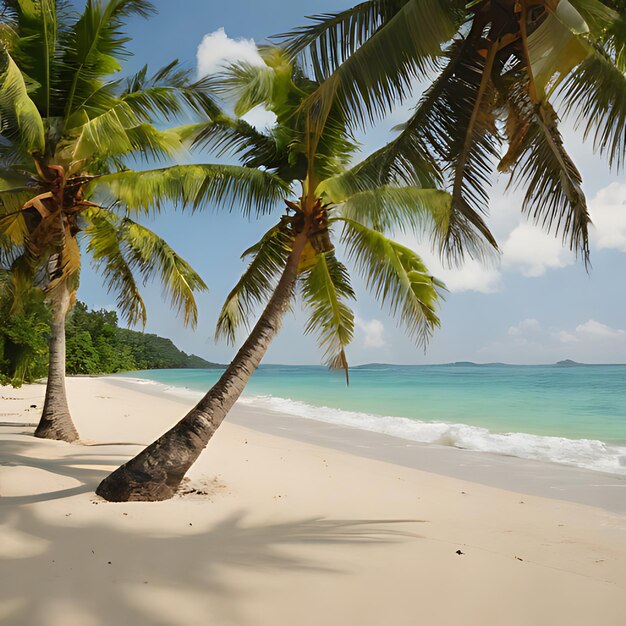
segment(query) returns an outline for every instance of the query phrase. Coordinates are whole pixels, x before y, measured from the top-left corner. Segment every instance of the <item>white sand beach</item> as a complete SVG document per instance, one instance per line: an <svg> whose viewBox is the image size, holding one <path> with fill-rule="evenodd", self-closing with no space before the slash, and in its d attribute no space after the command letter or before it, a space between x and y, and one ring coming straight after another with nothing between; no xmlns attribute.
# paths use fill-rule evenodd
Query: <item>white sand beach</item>
<svg viewBox="0 0 626 626"><path fill-rule="evenodd" d="M256 414L253 406L237 406L192 470L184 493L165 503L109 504L93 494L99 480L178 420L192 401L148 393L101 378L68 379L70 404L82 441L73 445L32 438L43 400L43 385L0 389L0 622L12 626L357 626L590 626L623 626L625 618L626 568L626 483L623 478L545 464L524 465L518 458L492 463L487 456L462 457L463 451L414 446L370 433L346 446L347 433L328 432L328 425L286 426L271 415ZM562 476L564 500L544 497ZM412 467L406 454L426 459ZM387 450L375 460L371 449ZM537 476L552 472L549 484Z"/></svg>

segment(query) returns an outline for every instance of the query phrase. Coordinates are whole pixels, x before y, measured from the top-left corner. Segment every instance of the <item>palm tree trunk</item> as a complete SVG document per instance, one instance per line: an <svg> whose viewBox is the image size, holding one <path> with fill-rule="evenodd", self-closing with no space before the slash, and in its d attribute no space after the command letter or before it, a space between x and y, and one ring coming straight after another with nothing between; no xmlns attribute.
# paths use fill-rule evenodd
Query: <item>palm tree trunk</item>
<svg viewBox="0 0 626 626"><path fill-rule="evenodd" d="M42 416L35 432L35 437L61 440L70 443L78 440L79 436L71 418L67 401L65 382L66 350L65 329L65 320L70 307L70 292L66 285L58 285L51 300L51 331L49 343L49 364L45 398Z"/></svg>
<svg viewBox="0 0 626 626"><path fill-rule="evenodd" d="M95 492L109 501L158 501L172 498L186 473L196 460L243 391L253 372L257 369L271 342L279 330L285 313L290 306L296 281L299 260L307 240L305 233L300 233L296 238L282 275L272 296L251 333L219 380L198 404L176 425L135 457L104 479Z"/></svg>

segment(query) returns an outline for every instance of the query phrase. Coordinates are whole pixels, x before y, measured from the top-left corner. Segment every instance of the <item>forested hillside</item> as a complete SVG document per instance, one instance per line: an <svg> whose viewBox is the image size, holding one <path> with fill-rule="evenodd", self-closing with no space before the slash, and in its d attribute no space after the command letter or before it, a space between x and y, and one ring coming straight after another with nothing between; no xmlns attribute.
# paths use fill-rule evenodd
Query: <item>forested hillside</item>
<svg viewBox="0 0 626 626"><path fill-rule="evenodd" d="M117 313L103 309L90 311L84 303L78 301L68 320L66 328L67 356L67 374L102 374L145 369L180 368L216 368L220 366L195 355L189 355L179 350L170 339L118 327ZM0 303L0 382L18 385L46 375L47 361L48 311L42 302L33 294L33 300L19 312L8 315L8 303Z"/></svg>

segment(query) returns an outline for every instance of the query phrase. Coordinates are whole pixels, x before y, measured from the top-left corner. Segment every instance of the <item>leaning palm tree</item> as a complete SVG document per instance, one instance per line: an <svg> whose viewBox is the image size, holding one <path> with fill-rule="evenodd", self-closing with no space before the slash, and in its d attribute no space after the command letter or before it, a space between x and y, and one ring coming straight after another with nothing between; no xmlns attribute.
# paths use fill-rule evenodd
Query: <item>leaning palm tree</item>
<svg viewBox="0 0 626 626"><path fill-rule="evenodd" d="M496 245L483 219L488 212L490 184L495 170L510 173L511 184L526 187L522 209L547 230L558 234L588 262L588 227L590 220L578 170L565 149L559 130L557 108L564 114L575 114L584 138L593 134L594 147L619 169L626 160L626 8L622 0L367 0L343 11L314 17L309 25L280 36L289 54L301 60L321 84L306 105L317 111L318 133L323 129L326 109L339 103L348 118L366 125L426 84L415 110L393 141L371 157L370 166L380 172L381 180L418 181L430 176L439 185L447 184L452 196L452 215L444 246L452 258L460 259L465 249L475 256L474 242L486 238ZM433 172L433 160L440 166Z"/></svg>
<svg viewBox="0 0 626 626"><path fill-rule="evenodd" d="M336 257L332 241L337 238L348 257L376 297L390 309L421 346L439 324L436 310L443 285L431 276L418 254L388 238L387 234L403 229L445 231L448 216L449 194L433 189L379 185L364 168L347 166L357 147L340 108L330 108L325 131L318 136L311 134L310 117L299 113L303 101L318 88L280 50L272 48L263 50L264 66L258 67L241 63L228 69L221 85L236 101L234 112L240 116L256 106L264 106L276 115L277 124L266 132L259 132L240 119L221 116L201 128L196 142L221 151L234 151L248 168L270 171L281 178L292 191L285 195L285 208L273 227L242 256L250 259L249 266L227 298L218 319L216 335L234 342L236 331L249 320L258 305L265 308L228 368L209 392L178 424L108 477L99 486L96 493L111 501L169 499L233 406L280 328L282 319L298 292L309 315L305 332L317 334L328 366L348 370L345 348L353 338L354 318L349 302L355 297L346 266Z"/></svg>
<svg viewBox="0 0 626 626"><path fill-rule="evenodd" d="M205 202L235 203L261 210L284 193L284 182L273 174L234 166L184 165L134 171L130 165L170 159L182 149L182 135L175 130L160 130L154 123L197 115L215 115L218 111L209 94L207 81L193 82L176 61L150 77L145 68L126 81L115 77L126 54L123 22L131 15L149 15L153 6L145 0L87 0L82 13L77 13L63 0L2 0L0 19L0 250L4 267L11 266L14 291L22 285L37 284L44 289L51 308L50 360L44 408L35 436L74 441L78 436L69 413L65 390L65 320L74 300L80 265L80 237L103 273L108 287L118 292L118 305L129 322L145 321L145 310L137 288L136 276L160 279L176 307L184 311L185 320L194 323L197 315L192 292L206 287L196 273L159 237L130 219L135 212L158 210L165 201L196 207ZM125 196L132 189L132 201Z"/></svg>

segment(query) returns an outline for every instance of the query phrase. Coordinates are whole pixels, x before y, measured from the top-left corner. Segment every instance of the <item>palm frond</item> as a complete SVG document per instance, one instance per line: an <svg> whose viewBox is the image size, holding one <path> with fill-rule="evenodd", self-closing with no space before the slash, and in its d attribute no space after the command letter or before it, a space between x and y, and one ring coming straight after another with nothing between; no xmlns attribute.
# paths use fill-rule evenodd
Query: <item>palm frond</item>
<svg viewBox="0 0 626 626"><path fill-rule="evenodd" d="M16 211L3 215L0 212L0 237L3 247L16 246L23 246L26 240L28 234L28 230L22 211Z"/></svg>
<svg viewBox="0 0 626 626"><path fill-rule="evenodd" d="M392 17L334 70L305 102L303 108L311 113L312 131L317 136L322 134L331 106L335 104L342 109L347 119L359 126L363 126L388 112L411 93L411 83L420 80L434 65L435 60L441 53L441 45L451 39L457 28L459 16L456 10L451 10L451 5L458 9L458 3L441 0L412 0L403 5Z"/></svg>
<svg viewBox="0 0 626 626"><path fill-rule="evenodd" d="M180 138L174 130L159 130L149 124L141 122L127 102L121 101L114 106L98 116L82 123L80 127L80 133L74 144L72 157L73 161L79 161L95 155L100 159L108 157L117 157L125 155L137 155L145 158L156 157L170 157L183 150L183 145Z"/></svg>
<svg viewBox="0 0 626 626"><path fill-rule="evenodd" d="M266 304L270 297L281 273L285 267L292 243L292 237L280 224L273 227L263 236L259 242L244 252L242 259L252 255L252 260L243 275L229 294L220 312L217 323L215 336L216 340L223 338L231 344L235 343L237 330L243 326L247 327L249 319L257 306Z"/></svg>
<svg viewBox="0 0 626 626"><path fill-rule="evenodd" d="M194 130L193 145L208 149L215 153L217 159L227 154L237 156L243 165L253 168L262 167L277 172L289 166L289 155L286 149L280 147L276 138L272 133L265 133L259 131L242 119L234 119L225 115L219 115L209 122L197 124Z"/></svg>
<svg viewBox="0 0 626 626"><path fill-rule="evenodd" d="M310 24L273 37L278 40L290 56L297 57L303 65L311 67L317 80L322 80L327 77L353 53L386 22L398 12L402 6L411 0L367 0L340 12L309 16Z"/></svg>
<svg viewBox="0 0 626 626"><path fill-rule="evenodd" d="M117 292L117 304L124 316L131 325L141 321L145 326L146 312L134 275L139 274L145 282L157 280L161 283L164 294L178 313L182 313L185 324L196 325L198 313L194 293L206 290L207 286L191 266L183 259L160 237L150 230L126 217L122 218L108 211L94 209L85 214L89 224L84 232L88 240L87 250L92 256L96 265L104 275L107 289Z"/></svg>
<svg viewBox="0 0 626 626"><path fill-rule="evenodd" d="M76 237L70 233L69 226L65 225L61 229L61 237L54 242L53 252L47 259L45 257L33 258L34 264L46 260L47 280L45 286L45 293L50 294L59 288L67 288L73 292L78 286L78 280L81 267L81 260L80 251ZM27 250L31 245L29 239L26 243Z"/></svg>
<svg viewBox="0 0 626 626"><path fill-rule="evenodd" d="M530 68L530 72L539 100L544 101L550 95L575 67L589 55L589 47L581 36L588 31L588 27L580 14L567 0L561 0L553 10L548 3L547 16L534 32L529 35L526 41L526 47Z"/></svg>
<svg viewBox="0 0 626 626"><path fill-rule="evenodd" d="M132 268L137 270L144 277L144 282L156 279L161 283L164 296L170 300L172 306L178 313L182 313L184 323L195 327L197 323L198 311L193 292L208 290L207 286L201 278L189 264L181 257L160 237L150 230L126 217L119 220L117 227L120 242L126 250Z"/></svg>
<svg viewBox="0 0 626 626"><path fill-rule="evenodd" d="M104 285L108 291L116 293L116 304L125 320L131 325L141 323L144 327L147 319L146 308L133 273L130 261L126 259L117 226L114 220L109 218L109 214L102 212L93 212L89 217L89 224L85 231L85 235L88 239L87 251L92 257L95 268L101 273L104 279Z"/></svg>
<svg viewBox="0 0 626 626"><path fill-rule="evenodd" d="M153 4L145 0L108 0L104 2L88 0L82 14L62 40L64 53L61 64L62 70L59 81L64 88L60 95L63 101L63 115L67 120L74 114L84 108L85 103L101 88L103 78L121 70L119 60L128 55L125 45L128 40L123 31L123 19L133 15L146 17L154 11Z"/></svg>
<svg viewBox="0 0 626 626"><path fill-rule="evenodd" d="M37 191L31 187L18 187L5 189L0 191L0 215L19 211L27 201L37 194Z"/></svg>
<svg viewBox="0 0 626 626"><path fill-rule="evenodd" d="M508 126L510 150L503 158L499 167L500 171L511 171L511 185L524 184L527 190L522 209L546 229L562 235L564 241L568 241L571 249L581 254L586 264L589 257L588 228L590 221L585 197L581 187L581 176L565 149L558 127L558 118L550 103L532 104L526 85L522 80L514 80L505 95L509 106L509 118L514 122Z"/></svg>
<svg viewBox="0 0 626 626"><path fill-rule="evenodd" d="M611 38L616 22L620 20L620 16L618 12L600 0L568 0L582 17L588 26L591 33L596 41L606 41Z"/></svg>
<svg viewBox="0 0 626 626"><path fill-rule="evenodd" d="M303 300L310 313L305 329L306 334L314 333L318 335L320 345L324 351L324 361L332 369L344 369L348 381L348 364L345 352L346 346L352 341L354 330L354 313L344 301L354 299L355 295L350 283L348 270L331 254L316 254L315 265L300 278Z"/></svg>
<svg viewBox="0 0 626 626"><path fill-rule="evenodd" d="M283 198L290 195L289 187L278 177L268 172L238 166L206 164L208 165L183 165L160 169L141 171L125 171L101 176L87 185L88 189L103 194L112 201L119 202L131 211L142 211L159 210L165 202L171 202L179 206L189 206L194 210L208 203L229 207L240 206L244 214L267 213Z"/></svg>
<svg viewBox="0 0 626 626"><path fill-rule="evenodd" d="M23 75L13 59L7 51L3 49L0 53L2 61L2 68L0 72L0 115L2 119L3 132L14 141L22 145L31 154L44 152L45 146L45 135L43 122L36 105L30 97Z"/></svg>
<svg viewBox="0 0 626 626"><path fill-rule="evenodd" d="M365 191L378 188L386 182L385 178L382 174L378 163L375 162L375 155L371 155L351 168L324 179L322 181L315 190L316 195L324 195L327 200L333 203L341 203L353 195Z"/></svg>
<svg viewBox="0 0 626 626"><path fill-rule="evenodd" d="M47 117L55 113L53 99L56 86L58 69L58 34L64 20L62 16L68 15L66 3L55 0L40 0L36 2L30 1L10 0L4 2L5 7L12 11L15 31L19 35L13 40L12 52L18 66L37 87L33 91L32 98L43 115Z"/></svg>
<svg viewBox="0 0 626 626"><path fill-rule="evenodd" d="M577 124L584 124L584 139L593 134L594 149L608 156L609 164L619 170L626 164L626 77L602 51L595 49L592 55L585 60L568 78L563 84L559 95L563 103L565 114L573 112L577 115Z"/></svg>
<svg viewBox="0 0 626 626"><path fill-rule="evenodd" d="M473 50L472 37L452 43L446 53L447 63L441 73L424 93L410 119L396 129L400 133L381 149L369 157L368 169L374 173L378 170L382 181L421 186L443 186L445 173L452 181L455 194L447 221L440 224L442 230L441 251L451 262L459 262L467 251L473 258L487 255L490 247L497 250L497 244L482 216L487 213L491 176L498 154L498 136L493 109L494 96L490 83L486 84L480 98L481 77L485 76L485 59Z"/></svg>
<svg viewBox="0 0 626 626"><path fill-rule="evenodd" d="M239 61L228 66L222 73L217 91L224 94L235 102L234 111L235 115L241 116L258 106L262 105L267 107L271 106L275 89L276 71L268 65L257 65L244 61Z"/></svg>
<svg viewBox="0 0 626 626"><path fill-rule="evenodd" d="M438 234L449 221L451 198L448 193L434 189L424 189L413 187L397 187L384 186L351 195L341 206L338 213L340 217L356 221L372 229L389 234L408 230L418 233L430 232Z"/></svg>
<svg viewBox="0 0 626 626"><path fill-rule="evenodd" d="M368 288L381 303L388 306L391 313L416 341L418 345L425 347L435 328L440 327L440 321L435 311L442 297L443 284L431 276L423 262L415 252L389 239L380 233L351 220L344 219L344 228L341 239L345 246L349 257L363 278Z"/></svg>
<svg viewBox="0 0 626 626"><path fill-rule="evenodd" d="M176 60L158 70L153 76L148 76L146 65L127 81L120 98L131 107L134 113L146 121L151 121L157 116L166 120L180 118L186 111L214 117L222 113L212 94L214 90L212 81L207 78L193 80L190 71L181 67L180 62Z"/></svg>

